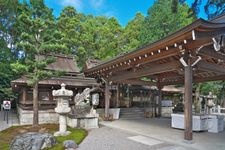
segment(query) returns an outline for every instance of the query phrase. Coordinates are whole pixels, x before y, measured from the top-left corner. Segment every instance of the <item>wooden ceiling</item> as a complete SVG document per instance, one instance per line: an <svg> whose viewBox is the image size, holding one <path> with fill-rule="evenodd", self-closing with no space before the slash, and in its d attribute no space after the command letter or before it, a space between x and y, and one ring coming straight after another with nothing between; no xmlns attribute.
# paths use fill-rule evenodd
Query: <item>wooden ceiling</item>
<svg viewBox="0 0 225 150"><path fill-rule="evenodd" d="M160 85L167 85L182 84L184 81L184 67L179 59L187 55L192 58L193 70L193 82L203 82L217 80L225 80L225 37L223 38L225 31L225 23L214 23L200 19L172 34L154 43L147 45L132 52L122 55L91 68L85 70L84 72L86 76L93 77L100 77L105 79L114 83L120 83L140 85L156 85L160 83ZM216 51L213 45L216 41L220 44L220 49Z"/></svg>

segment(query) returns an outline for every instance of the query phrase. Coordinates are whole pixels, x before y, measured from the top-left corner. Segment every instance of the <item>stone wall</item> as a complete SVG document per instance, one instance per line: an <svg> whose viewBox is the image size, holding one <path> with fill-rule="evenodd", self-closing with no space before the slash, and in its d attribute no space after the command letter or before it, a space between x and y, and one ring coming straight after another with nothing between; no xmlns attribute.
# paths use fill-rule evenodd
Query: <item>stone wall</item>
<svg viewBox="0 0 225 150"><path fill-rule="evenodd" d="M56 123L58 124L59 119L58 114L52 109L48 109L50 110L40 110L39 113L39 122L40 124L51 123ZM33 111L28 110L24 110L19 107L16 108L18 108L18 112L20 125L29 125L33 123Z"/></svg>

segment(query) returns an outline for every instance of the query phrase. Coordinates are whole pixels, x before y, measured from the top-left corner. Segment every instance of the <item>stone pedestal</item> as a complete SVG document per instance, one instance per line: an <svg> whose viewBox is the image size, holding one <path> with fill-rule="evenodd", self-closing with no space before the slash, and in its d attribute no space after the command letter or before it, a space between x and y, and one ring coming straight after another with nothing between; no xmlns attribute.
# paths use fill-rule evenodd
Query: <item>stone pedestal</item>
<svg viewBox="0 0 225 150"><path fill-rule="evenodd" d="M209 115L208 124L208 132L215 133L222 132L224 129L224 116L220 115Z"/></svg>

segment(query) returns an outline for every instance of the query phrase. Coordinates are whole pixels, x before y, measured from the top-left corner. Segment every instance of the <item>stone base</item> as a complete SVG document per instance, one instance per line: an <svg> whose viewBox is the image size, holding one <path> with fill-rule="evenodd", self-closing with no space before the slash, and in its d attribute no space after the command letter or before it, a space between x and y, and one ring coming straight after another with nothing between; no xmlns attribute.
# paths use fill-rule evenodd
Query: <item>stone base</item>
<svg viewBox="0 0 225 150"><path fill-rule="evenodd" d="M58 131L54 133L54 136L66 136L70 134L72 132L68 131L62 132Z"/></svg>
<svg viewBox="0 0 225 150"><path fill-rule="evenodd" d="M48 110L39 110L39 124L52 123L58 124L59 122L59 115L52 109ZM33 111L31 110L24 110L19 107L17 107L18 114L19 118L20 125L31 125L33 122Z"/></svg>
<svg viewBox="0 0 225 150"><path fill-rule="evenodd" d="M95 128L99 128L98 123L98 117L86 118L72 118L68 117L67 120L67 125L70 127L74 128L78 127L88 129Z"/></svg>

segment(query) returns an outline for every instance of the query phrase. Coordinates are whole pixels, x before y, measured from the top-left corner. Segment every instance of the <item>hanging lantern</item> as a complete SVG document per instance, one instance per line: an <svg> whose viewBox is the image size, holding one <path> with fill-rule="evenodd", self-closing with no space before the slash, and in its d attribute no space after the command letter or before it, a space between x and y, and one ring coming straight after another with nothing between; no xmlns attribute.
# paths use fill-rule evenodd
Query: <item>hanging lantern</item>
<svg viewBox="0 0 225 150"><path fill-rule="evenodd" d="M92 105L95 106L99 105L99 94L98 93L94 93L93 95L92 93Z"/></svg>

